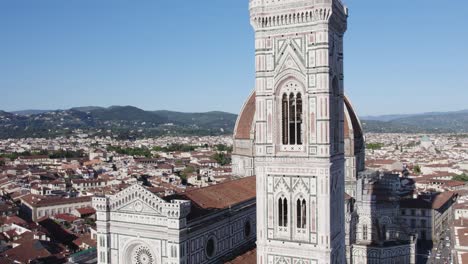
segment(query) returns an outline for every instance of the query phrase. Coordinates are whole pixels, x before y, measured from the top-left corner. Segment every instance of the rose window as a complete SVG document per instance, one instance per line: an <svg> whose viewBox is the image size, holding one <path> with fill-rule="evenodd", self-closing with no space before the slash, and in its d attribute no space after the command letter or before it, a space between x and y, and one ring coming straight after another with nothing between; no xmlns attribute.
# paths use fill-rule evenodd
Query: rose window
<svg viewBox="0 0 468 264"><path fill-rule="evenodd" d="M133 257L133 263L138 264L150 264L155 263L154 260L154 259L149 249L143 246L139 246L134 250Z"/></svg>

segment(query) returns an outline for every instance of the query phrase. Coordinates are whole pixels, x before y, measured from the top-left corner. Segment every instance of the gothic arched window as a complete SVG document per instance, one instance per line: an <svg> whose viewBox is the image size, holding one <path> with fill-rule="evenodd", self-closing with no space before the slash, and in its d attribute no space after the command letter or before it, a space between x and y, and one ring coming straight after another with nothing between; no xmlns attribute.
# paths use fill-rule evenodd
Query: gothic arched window
<svg viewBox="0 0 468 264"><path fill-rule="evenodd" d="M286 198L284 198L283 201L283 221L284 227L287 227L288 225L288 202Z"/></svg>
<svg viewBox="0 0 468 264"><path fill-rule="evenodd" d="M302 224L301 228L306 228L307 211L306 207L306 203L305 199L303 199L302 204L302 215L301 226Z"/></svg>
<svg viewBox="0 0 468 264"><path fill-rule="evenodd" d="M301 218L302 220L301 214L302 212L301 207L301 203L300 199L298 199L296 205L296 216L297 224L297 228L301 228Z"/></svg>
<svg viewBox="0 0 468 264"><path fill-rule="evenodd" d="M295 132L296 130L296 142L298 145L302 145L302 128L301 130L302 124L302 110L303 112L302 105L302 97L300 93L298 93L296 97L296 117L295 121L296 127Z"/></svg>
<svg viewBox="0 0 468 264"><path fill-rule="evenodd" d="M288 208L287 199L285 198L279 198L278 201L278 226L283 227L287 227L288 219Z"/></svg>
<svg viewBox="0 0 468 264"><path fill-rule="evenodd" d="M295 145L296 143L296 135L295 131L296 127L295 119L296 109L296 104L295 97L293 93L292 92L289 96L289 144L291 145Z"/></svg>
<svg viewBox="0 0 468 264"><path fill-rule="evenodd" d="M301 202L301 199L298 199L297 202L296 206L297 218L297 228L301 228L302 229L306 228L306 219L307 217L306 202L304 198Z"/></svg>
<svg viewBox="0 0 468 264"><path fill-rule="evenodd" d="M278 201L278 224L280 227L283 226L283 207L282 198L279 198Z"/></svg>
<svg viewBox="0 0 468 264"><path fill-rule="evenodd" d="M303 104L302 97L301 93L293 94L295 93L289 93L291 94L284 93L282 97L282 141L284 145L302 145L302 140L303 132L302 134L303 110Z"/></svg>
<svg viewBox="0 0 468 264"><path fill-rule="evenodd" d="M284 93L282 100L282 140L284 145L287 145L288 143L289 134L288 125L288 107L288 96L285 94Z"/></svg>
<svg viewBox="0 0 468 264"><path fill-rule="evenodd" d="M368 238L368 229L367 224L364 224L362 227L363 231L362 229L362 238L363 240L367 240Z"/></svg>

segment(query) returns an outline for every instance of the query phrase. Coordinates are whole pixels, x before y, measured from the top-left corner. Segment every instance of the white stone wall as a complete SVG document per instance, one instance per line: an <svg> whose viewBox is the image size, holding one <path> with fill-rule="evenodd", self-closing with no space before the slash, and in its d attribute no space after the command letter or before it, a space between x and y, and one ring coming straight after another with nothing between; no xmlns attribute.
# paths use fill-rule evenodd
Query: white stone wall
<svg viewBox="0 0 468 264"><path fill-rule="evenodd" d="M243 177L254 176L254 159L253 157L237 155L232 155L232 169L233 175Z"/></svg>
<svg viewBox="0 0 468 264"><path fill-rule="evenodd" d="M414 264L416 260L415 255L416 251L415 244L409 246L405 245L401 246L375 247L364 245L352 245L353 257L353 264L386 264L401 263Z"/></svg>
<svg viewBox="0 0 468 264"><path fill-rule="evenodd" d="M97 197L93 199L93 204L97 211L97 220L98 264L106 263L119 264L160 263L172 264L179 263L219 263L220 259L236 252L247 245L253 244L256 239L256 232L255 201L251 200L239 205L212 213L193 221L189 221L186 217L190 212L190 203L186 201L175 201L167 202L152 194L140 186L134 185L114 196L108 197ZM212 240L212 252L208 245Z"/></svg>
<svg viewBox="0 0 468 264"><path fill-rule="evenodd" d="M150 263L163 263L162 261L168 261L176 257L167 254L167 246L180 245L179 230L186 227L186 216L190 211L190 202L186 201L173 201L169 203L165 201L138 185L134 185L111 197L97 197L93 199L93 205L97 212L98 252L98 263L147 263L144 261L150 261Z"/></svg>
<svg viewBox="0 0 468 264"><path fill-rule="evenodd" d="M346 29L346 10L339 1L308 1L290 0L286 1L251 1L251 23L256 32L256 75L255 172L257 179L257 263L345 263L344 194L344 179L345 169L343 131L343 35ZM282 95L291 93L300 93L302 98L302 144L296 145L282 144ZM307 201L306 228L298 228L296 203L298 199ZM288 200L287 212L288 226L279 226L279 198Z"/></svg>

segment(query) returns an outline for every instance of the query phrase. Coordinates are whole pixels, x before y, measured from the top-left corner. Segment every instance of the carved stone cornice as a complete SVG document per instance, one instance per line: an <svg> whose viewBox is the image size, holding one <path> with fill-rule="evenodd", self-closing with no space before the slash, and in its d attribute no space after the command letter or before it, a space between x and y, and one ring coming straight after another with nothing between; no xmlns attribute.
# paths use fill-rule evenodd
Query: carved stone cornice
<svg viewBox="0 0 468 264"><path fill-rule="evenodd" d="M332 17L339 22L339 27L336 27L340 33L346 31L347 8L343 6L341 2L337 0L314 1L310 0L305 1L303 0L283 0L279 1L265 0L252 0L251 3L250 13L251 23L255 30L259 31L267 29L275 29L289 27L299 27L303 25L321 23L319 22L328 23Z"/></svg>

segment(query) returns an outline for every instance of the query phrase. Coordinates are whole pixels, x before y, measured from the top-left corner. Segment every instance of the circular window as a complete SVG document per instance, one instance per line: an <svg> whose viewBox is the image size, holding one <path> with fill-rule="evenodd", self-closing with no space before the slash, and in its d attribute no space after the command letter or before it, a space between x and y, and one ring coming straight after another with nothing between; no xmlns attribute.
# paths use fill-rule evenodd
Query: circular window
<svg viewBox="0 0 468 264"><path fill-rule="evenodd" d="M149 264L154 263L154 259L149 249L143 246L139 246L134 250L133 257L133 263L140 264Z"/></svg>
<svg viewBox="0 0 468 264"><path fill-rule="evenodd" d="M251 225L250 221L246 221L245 225L244 226L244 235L246 238L250 237L251 233Z"/></svg>
<svg viewBox="0 0 468 264"><path fill-rule="evenodd" d="M211 238L207 241L206 246L206 253L209 258L213 257L215 252L215 243L214 238Z"/></svg>

